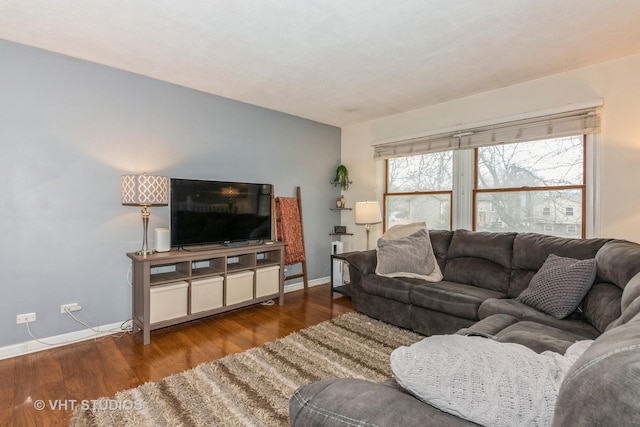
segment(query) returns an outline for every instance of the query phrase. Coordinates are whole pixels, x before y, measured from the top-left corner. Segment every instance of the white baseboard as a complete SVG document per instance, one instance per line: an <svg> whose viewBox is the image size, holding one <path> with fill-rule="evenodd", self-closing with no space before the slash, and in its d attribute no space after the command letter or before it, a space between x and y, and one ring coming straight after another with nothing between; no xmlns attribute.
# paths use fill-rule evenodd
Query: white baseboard
<svg viewBox="0 0 640 427"><path fill-rule="evenodd" d="M284 288L285 293L304 289L304 281L296 282L289 284L285 284L285 290ZM311 287L329 283L330 281L330 277L326 277L322 278L313 279L308 281L308 286Z"/></svg>
<svg viewBox="0 0 640 427"><path fill-rule="evenodd" d="M2 347L0 347L0 360L12 357L24 355L40 351L54 348L78 342L118 333L123 332L120 328L123 322L118 322L110 324L96 327L96 329L104 332L97 333L91 329L86 329L50 337L40 338L38 341L34 340Z"/></svg>
<svg viewBox="0 0 640 427"><path fill-rule="evenodd" d="M123 322L116 322L116 323L100 326L94 328L105 332L96 333L93 329L87 329L45 338L40 338L39 340L50 344L44 344L35 340L33 340L21 343L0 347L0 360L32 353L71 344L117 333L123 332L120 328ZM304 289L303 281L285 285L285 293ZM326 284L331 280L328 276L324 278L319 278L307 281L310 287Z"/></svg>

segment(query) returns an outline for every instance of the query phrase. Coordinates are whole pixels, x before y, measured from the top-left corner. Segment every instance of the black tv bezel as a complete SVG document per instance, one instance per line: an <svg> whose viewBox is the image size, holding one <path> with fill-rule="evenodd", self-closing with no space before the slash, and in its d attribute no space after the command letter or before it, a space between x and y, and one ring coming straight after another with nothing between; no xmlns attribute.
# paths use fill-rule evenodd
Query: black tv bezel
<svg viewBox="0 0 640 427"><path fill-rule="evenodd" d="M235 181L208 179L174 178L170 178L170 222L171 226L170 231L170 236L171 248L175 249L186 248L192 248L200 246L204 247L215 246L230 246L244 244L260 243L273 240L274 226L274 208L273 204L274 198L274 188L272 184L255 182L241 181ZM223 186L244 185L269 188L269 225L269 236L264 238L256 239L242 238L244 239L223 239L219 240L181 243L174 240L174 218L175 212L173 204L173 197L174 181L202 183L210 183Z"/></svg>

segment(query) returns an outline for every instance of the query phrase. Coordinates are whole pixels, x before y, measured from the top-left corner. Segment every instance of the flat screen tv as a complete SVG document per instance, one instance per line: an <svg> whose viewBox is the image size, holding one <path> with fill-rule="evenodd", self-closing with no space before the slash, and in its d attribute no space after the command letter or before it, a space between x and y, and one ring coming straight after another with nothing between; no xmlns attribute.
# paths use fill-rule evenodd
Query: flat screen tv
<svg viewBox="0 0 640 427"><path fill-rule="evenodd" d="M272 239L272 185L266 184L184 179L172 178L170 186L171 234L171 247L179 247L201 245L245 243L258 242Z"/></svg>

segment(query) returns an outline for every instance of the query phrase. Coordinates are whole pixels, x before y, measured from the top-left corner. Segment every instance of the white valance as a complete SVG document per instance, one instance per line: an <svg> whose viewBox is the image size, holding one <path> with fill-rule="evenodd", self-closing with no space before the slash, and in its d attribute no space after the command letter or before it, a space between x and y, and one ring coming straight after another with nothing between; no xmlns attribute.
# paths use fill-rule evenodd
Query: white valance
<svg viewBox="0 0 640 427"><path fill-rule="evenodd" d="M599 107L591 107L583 109L518 120L437 134L413 138L376 145L374 149L374 158L381 159L409 156L449 150L468 149L505 143L511 143L562 137L574 135L598 133L600 129L600 120Z"/></svg>

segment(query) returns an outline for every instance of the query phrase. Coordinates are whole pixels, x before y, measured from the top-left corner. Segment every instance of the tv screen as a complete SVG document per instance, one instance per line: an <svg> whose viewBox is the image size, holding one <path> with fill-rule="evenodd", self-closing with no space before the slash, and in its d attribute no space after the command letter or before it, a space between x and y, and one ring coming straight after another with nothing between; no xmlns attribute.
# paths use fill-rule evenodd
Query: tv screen
<svg viewBox="0 0 640 427"><path fill-rule="evenodd" d="M171 178L171 247L179 247L193 245L222 244L268 240L272 238L272 185L263 184L183 179Z"/></svg>

